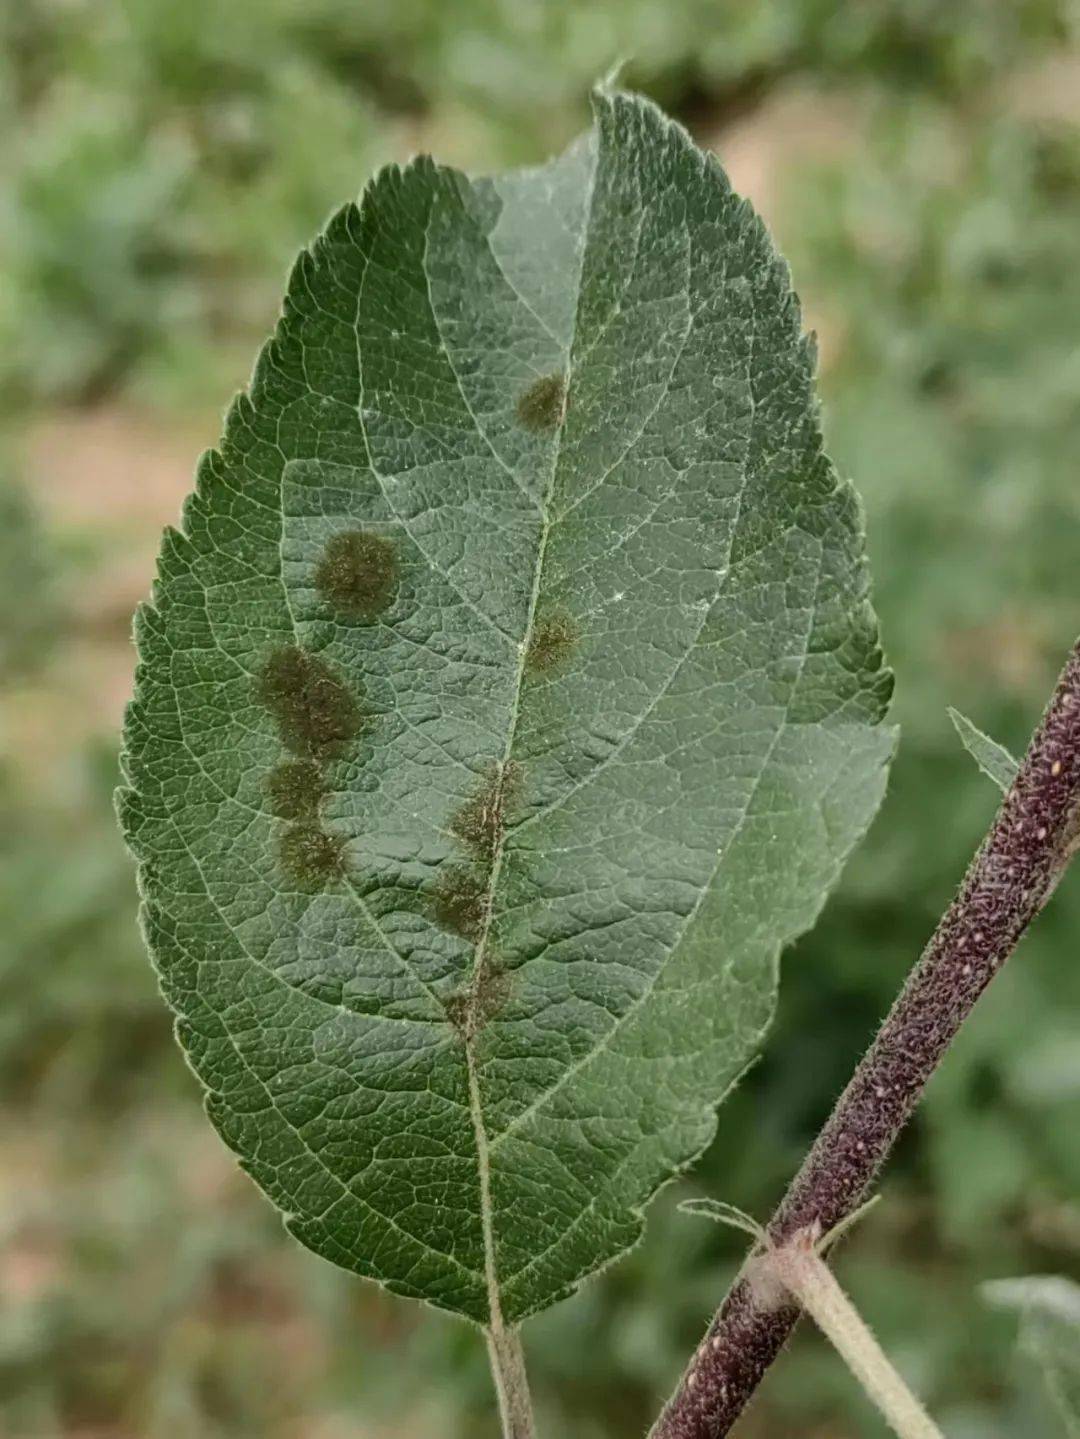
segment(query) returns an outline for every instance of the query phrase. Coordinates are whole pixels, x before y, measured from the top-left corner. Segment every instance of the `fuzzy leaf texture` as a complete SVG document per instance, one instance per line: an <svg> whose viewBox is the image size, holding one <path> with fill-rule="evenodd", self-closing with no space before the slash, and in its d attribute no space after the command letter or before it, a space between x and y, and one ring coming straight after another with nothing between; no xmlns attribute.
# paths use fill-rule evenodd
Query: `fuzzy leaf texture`
<svg viewBox="0 0 1080 1439"><path fill-rule="evenodd" d="M893 737L882 721L890 689L868 596L859 503L822 453L809 343L783 262L716 162L644 100L601 92L592 133L547 167L477 181L423 159L381 172L296 263L277 330L228 416L221 449L204 457L180 532L165 535L154 597L138 614L139 675L128 723L122 823L140 865L145 933L214 1124L303 1244L339 1265L482 1323L513 1322L550 1304L638 1239L646 1200L711 1140L717 1104L753 1053L772 1014L779 949L808 926L880 800Z"/></svg>

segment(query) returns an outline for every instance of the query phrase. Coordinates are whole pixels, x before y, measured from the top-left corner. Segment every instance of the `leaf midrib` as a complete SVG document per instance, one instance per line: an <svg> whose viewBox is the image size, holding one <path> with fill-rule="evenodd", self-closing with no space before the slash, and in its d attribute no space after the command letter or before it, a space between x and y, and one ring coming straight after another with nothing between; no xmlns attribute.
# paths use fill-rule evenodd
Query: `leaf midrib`
<svg viewBox="0 0 1080 1439"><path fill-rule="evenodd" d="M560 460L572 374L572 359L579 318L585 257L592 220L597 174L600 162L599 145L595 154L583 214L580 247L581 267L578 272L573 321L565 348L562 414L554 441L548 479L539 505L540 535L526 620L519 648L517 670L504 751L495 783L504 785L517 734L527 657L535 625L551 523L549 515ZM494 1335L504 1329L494 1229L489 1143L480 1090L474 1025L466 1025L463 1039L467 1069L470 1114L476 1148L489 1327ZM505 825L496 834L482 928L476 944L470 986L474 993L483 973L491 931L495 895L505 852ZM427 264L427 239L425 235L424 270L430 309L441 339L442 334L433 299ZM502 269L489 243L489 250L501 275ZM454 369L448 346L444 345L449 365ZM461 389L455 369L455 379Z"/></svg>

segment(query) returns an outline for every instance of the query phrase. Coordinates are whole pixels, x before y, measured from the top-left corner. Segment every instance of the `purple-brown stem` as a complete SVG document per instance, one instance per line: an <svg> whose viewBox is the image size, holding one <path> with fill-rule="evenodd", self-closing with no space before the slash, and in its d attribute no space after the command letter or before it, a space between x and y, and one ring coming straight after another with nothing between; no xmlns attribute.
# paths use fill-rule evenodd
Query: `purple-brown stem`
<svg viewBox="0 0 1080 1439"><path fill-rule="evenodd" d="M769 1224L768 1235L779 1246L810 1227L825 1235L857 1208L916 1105L925 1086L973 1006L1049 896L1080 839L1080 645L1078 641L988 835L971 864L957 894ZM651 1439L720 1439L729 1432L799 1318L799 1307L754 1289L744 1271L732 1287L651 1434Z"/></svg>

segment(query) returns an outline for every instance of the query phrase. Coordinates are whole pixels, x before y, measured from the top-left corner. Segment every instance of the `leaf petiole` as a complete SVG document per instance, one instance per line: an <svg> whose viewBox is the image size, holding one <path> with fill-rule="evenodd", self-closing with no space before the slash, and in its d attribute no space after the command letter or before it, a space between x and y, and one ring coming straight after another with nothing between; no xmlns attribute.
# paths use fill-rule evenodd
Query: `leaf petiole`
<svg viewBox="0 0 1080 1439"><path fill-rule="evenodd" d="M490 1329L487 1334L489 1357L498 1400L503 1439L535 1439L535 1427L520 1332L518 1328L505 1328L500 1325L498 1329Z"/></svg>
<svg viewBox="0 0 1080 1439"><path fill-rule="evenodd" d="M809 1235L803 1234L786 1245L770 1249L754 1263L765 1266L801 1304L817 1324L900 1439L942 1439L941 1433L895 1368L821 1256Z"/></svg>

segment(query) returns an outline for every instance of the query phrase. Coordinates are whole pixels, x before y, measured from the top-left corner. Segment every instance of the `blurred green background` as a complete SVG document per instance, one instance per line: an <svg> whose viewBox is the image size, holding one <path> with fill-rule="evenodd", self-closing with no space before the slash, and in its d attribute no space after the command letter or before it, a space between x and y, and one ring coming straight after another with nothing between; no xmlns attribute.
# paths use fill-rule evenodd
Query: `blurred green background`
<svg viewBox="0 0 1080 1439"><path fill-rule="evenodd" d="M221 412L272 324L292 254L377 165L421 149L478 170L545 157L585 124L589 83L627 55L626 82L656 97L717 152L775 229L820 340L828 442L865 497L878 606L895 669L903 745L883 812L817 930L786 957L780 1016L766 1055L722 1113L717 1141L695 1172L661 1196L640 1249L525 1331L544 1436L625 1439L643 1432L739 1260L737 1240L674 1212L678 1198L705 1191L765 1217L936 919L994 808L994 792L959 748L945 713L950 703L1020 750L1080 619L1080 6L1063 0L775 0L591 0L0 0L0 724L0 1435L14 1439L495 1439L483 1346L469 1329L343 1275L295 1246L207 1126L134 929L134 882L111 817L118 727L131 679L130 612L148 587L160 526L175 519L199 450L216 440ZM1074 874L980 1007L887 1172L883 1202L843 1249L841 1275L952 1439L1052 1439L1060 1430L1014 1348L1015 1320L979 1300L980 1280L1038 1271L1080 1275L1080 879ZM773 1372L741 1431L750 1439L875 1439L884 1432L839 1365L807 1328Z"/></svg>

